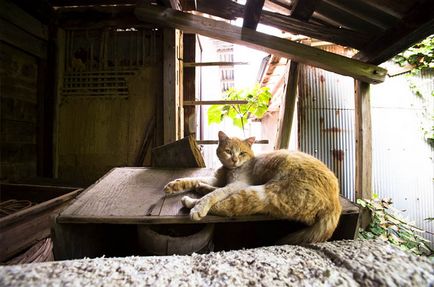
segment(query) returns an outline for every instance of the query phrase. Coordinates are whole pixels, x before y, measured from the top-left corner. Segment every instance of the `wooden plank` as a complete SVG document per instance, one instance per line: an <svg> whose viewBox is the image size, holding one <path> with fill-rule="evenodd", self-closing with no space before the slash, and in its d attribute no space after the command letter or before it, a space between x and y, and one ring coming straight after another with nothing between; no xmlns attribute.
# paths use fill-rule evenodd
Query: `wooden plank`
<svg viewBox="0 0 434 287"><path fill-rule="evenodd" d="M198 146L193 136L191 135L175 142L154 148L152 151L152 166L157 167L187 168L200 167L205 167L205 163Z"/></svg>
<svg viewBox="0 0 434 287"><path fill-rule="evenodd" d="M14 4L9 1L0 1L0 17L17 26L23 30L31 34L36 37L46 41L48 40L48 27L30 15Z"/></svg>
<svg viewBox="0 0 434 287"><path fill-rule="evenodd" d="M176 69L177 65L176 52L176 34L174 29L166 28L163 33L163 76L164 80L163 93L163 112L164 120L163 118L164 132L164 143L167 144L177 140L178 121L178 109L179 101L176 86Z"/></svg>
<svg viewBox="0 0 434 287"><path fill-rule="evenodd" d="M410 13L399 21L396 25L370 41L360 52L352 58L375 64L379 64L386 61L401 52L432 34L434 33L434 1L424 1L422 5L417 5Z"/></svg>
<svg viewBox="0 0 434 287"><path fill-rule="evenodd" d="M249 63L247 62L185 62L183 63L184 67L184 68L195 67L214 66L229 66L242 65L246 65Z"/></svg>
<svg viewBox="0 0 434 287"><path fill-rule="evenodd" d="M135 13L140 20L157 23L162 25L176 27L191 32L233 43L244 45L249 47L292 59L300 63L314 66L340 74L353 77L371 83L378 83L383 81L387 71L382 68L357 61L335 54L273 36L257 32L247 28L241 28L222 22L195 15L189 14L166 8L153 7L149 6L136 8Z"/></svg>
<svg viewBox="0 0 434 287"><path fill-rule="evenodd" d="M107 5L135 5L137 2L137 0L51 0L50 3L51 3L53 7L74 6L88 6Z"/></svg>
<svg viewBox="0 0 434 287"><path fill-rule="evenodd" d="M20 49L39 58L43 59L47 59L47 45L46 41L40 39L22 30L16 26L1 18L0 19L0 41L4 42Z"/></svg>
<svg viewBox="0 0 434 287"><path fill-rule="evenodd" d="M184 66L183 75L183 95L184 117L184 137L188 136L192 134L195 135L196 133L196 111L195 107L190 106L186 105L186 102L190 102L195 100L196 96L196 69L185 69L188 63L195 62L196 58L196 34L183 34L183 68Z"/></svg>
<svg viewBox="0 0 434 287"><path fill-rule="evenodd" d="M372 197L372 137L371 123L370 100L370 85L366 83L358 81L355 81L355 120L356 146L355 179L355 192L356 198L369 199Z"/></svg>
<svg viewBox="0 0 434 287"><path fill-rule="evenodd" d="M183 223L192 223L188 215L188 210L181 207L180 199L185 193L170 196L166 196L162 189L166 183L177 178L209 176L215 172L210 169L166 169L132 168L115 168L95 184L87 189L68 207L57 217L57 223L98 223L121 224L148 224ZM250 216L233 218L214 216L205 217L200 223L215 222L236 222L277 220L274 218L263 215ZM343 209L342 214L355 214L359 212L358 207L341 197Z"/></svg>
<svg viewBox="0 0 434 287"><path fill-rule="evenodd" d="M221 105L240 104L248 104L248 101L244 100L216 100L214 101L184 101L184 106L206 105Z"/></svg>
<svg viewBox="0 0 434 287"><path fill-rule="evenodd" d="M247 1L244 8L244 14L243 27L251 29L256 30L258 24L260 20L262 9L264 5L264 0L247 0Z"/></svg>
<svg viewBox="0 0 434 287"><path fill-rule="evenodd" d="M286 149L289 147L289 143L291 134L292 126L295 110L296 102L298 91L299 65L295 62L291 62L290 64L284 101L280 108L279 123L279 131L275 149Z"/></svg>
<svg viewBox="0 0 434 287"><path fill-rule="evenodd" d="M338 28L311 23L309 23L281 14L263 10L261 16L260 23L266 25L274 27L291 33L305 35L320 40L335 43L340 45L353 47L359 49L363 47L369 38L367 34L360 33L343 28ZM201 12L217 16L225 19L232 20L243 16L244 10L244 6L230 0L221 0L217 1L211 0L197 0L198 5L197 10Z"/></svg>

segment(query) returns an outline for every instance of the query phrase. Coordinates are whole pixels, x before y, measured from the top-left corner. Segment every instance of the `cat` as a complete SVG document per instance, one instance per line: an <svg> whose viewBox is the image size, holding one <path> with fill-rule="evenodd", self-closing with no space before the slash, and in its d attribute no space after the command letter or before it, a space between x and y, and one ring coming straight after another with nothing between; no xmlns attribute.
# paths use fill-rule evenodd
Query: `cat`
<svg viewBox="0 0 434 287"><path fill-rule="evenodd" d="M209 213L222 216L243 216L257 214L267 214L280 219L294 220L305 223L308 227L298 232L290 234L279 240L280 244L293 244L323 242L331 237L339 221L341 210L339 195L339 185L336 176L319 160L307 154L297 151L279 150L255 156L251 148L256 138L250 137L244 140L229 137L221 130L218 134L219 140L217 151L217 155L222 164L221 168L217 170L214 177L202 178L182 178L170 182L164 187L164 191L169 194L185 191L195 191L205 195L201 198L197 199L186 196L181 199L183 206L191 209L190 216L192 220L200 220Z"/></svg>

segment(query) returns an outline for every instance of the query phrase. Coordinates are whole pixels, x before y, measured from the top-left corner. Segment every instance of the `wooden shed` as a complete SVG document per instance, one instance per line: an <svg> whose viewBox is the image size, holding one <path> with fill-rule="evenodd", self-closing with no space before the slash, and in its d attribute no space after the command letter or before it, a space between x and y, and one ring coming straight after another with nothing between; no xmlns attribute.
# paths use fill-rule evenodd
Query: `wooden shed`
<svg viewBox="0 0 434 287"><path fill-rule="evenodd" d="M66 192L54 194L50 199L75 190L74 196L106 174L124 174L112 185L102 179L89 190L101 189L101 194L120 185L123 179L140 174L155 181L171 179L178 171L165 176L158 174L146 174L131 167L151 166L152 150L189 136L187 146L193 146L196 139L192 133L190 118L195 116L195 105L208 104L195 99L195 67L206 65L226 65L231 63L207 63L195 61L196 34L264 51L274 56L291 59L280 122L278 147L287 148L297 90L299 65L307 65L354 78L356 149L355 189L357 198L370 198L372 194L371 174L372 170L371 141L370 86L384 81L387 71L379 65L421 40L434 33L434 2L429 0L352 0L250 0L244 1L222 0L48 0L0 0L0 54L1 156L0 179L3 183L28 184L31 190L39 190L41 186L56 186ZM319 49L306 42L293 41L256 31L258 24L270 26L285 32L358 50L352 58ZM68 224L79 223L92 217L89 213L77 218L73 207L70 213L60 217L58 223ZM70 206L76 206L92 194L87 192ZM242 27L234 26L231 21L243 17ZM76 227L68 227L56 235L64 236ZM119 223L130 224L133 217L127 215ZM133 232L118 226L114 232ZM90 223L108 223L104 217ZM85 208L99 209L96 203ZM2 186L1 201L6 199ZM63 205L71 195L60 200ZM163 209L164 204L156 202L157 206ZM136 219L145 224L147 219ZM0 224L2 234L6 227ZM177 223L168 219L165 223Z"/></svg>

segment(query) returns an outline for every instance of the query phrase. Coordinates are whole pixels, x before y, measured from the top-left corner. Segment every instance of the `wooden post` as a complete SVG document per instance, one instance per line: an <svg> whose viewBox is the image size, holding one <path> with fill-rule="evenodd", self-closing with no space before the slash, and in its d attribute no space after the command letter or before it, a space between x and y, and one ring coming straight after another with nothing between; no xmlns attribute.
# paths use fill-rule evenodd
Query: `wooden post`
<svg viewBox="0 0 434 287"><path fill-rule="evenodd" d="M291 61L288 76L285 97L280 109L279 122L279 126L278 139L276 140L276 144L275 149L288 149L293 120L295 108L298 89L298 66L299 66L297 62Z"/></svg>
<svg viewBox="0 0 434 287"><path fill-rule="evenodd" d="M183 80L184 120L184 136L188 136L191 134L195 134L196 130L196 123L195 106L185 107L185 101L195 101L196 89L195 83L196 73L196 69L192 68L193 69L185 69L183 72L184 77ZM195 62L196 48L196 34L183 34L183 46L184 50L183 57L183 62L185 68L185 62Z"/></svg>
<svg viewBox="0 0 434 287"><path fill-rule="evenodd" d="M355 80L355 129L356 151L355 174L355 191L356 199L363 198L371 199L372 195L372 155L371 122L370 99L370 84L361 81Z"/></svg>
<svg viewBox="0 0 434 287"><path fill-rule="evenodd" d="M182 129L180 128L179 113L181 108L180 104L179 73L179 61L177 55L180 52L178 48L179 46L179 30L177 34L176 29L165 28L163 32L163 55L164 59L163 68L164 81L163 88L163 116L164 138L164 144L173 142L180 138L179 134Z"/></svg>

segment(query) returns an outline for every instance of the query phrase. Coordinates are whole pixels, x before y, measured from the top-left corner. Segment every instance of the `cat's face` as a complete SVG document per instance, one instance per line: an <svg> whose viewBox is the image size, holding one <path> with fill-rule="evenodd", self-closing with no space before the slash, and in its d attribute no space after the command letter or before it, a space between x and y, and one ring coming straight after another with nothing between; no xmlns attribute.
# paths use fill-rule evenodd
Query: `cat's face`
<svg viewBox="0 0 434 287"><path fill-rule="evenodd" d="M217 148L217 156L225 168L233 169L241 166L249 160L255 156L251 148L251 146L255 140L255 138L251 137L245 140L241 140L237 138L231 138L227 136L227 135L220 131L219 134L219 144Z"/></svg>

